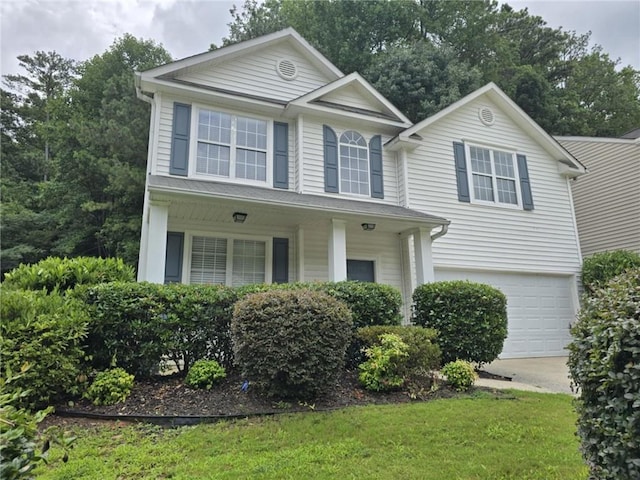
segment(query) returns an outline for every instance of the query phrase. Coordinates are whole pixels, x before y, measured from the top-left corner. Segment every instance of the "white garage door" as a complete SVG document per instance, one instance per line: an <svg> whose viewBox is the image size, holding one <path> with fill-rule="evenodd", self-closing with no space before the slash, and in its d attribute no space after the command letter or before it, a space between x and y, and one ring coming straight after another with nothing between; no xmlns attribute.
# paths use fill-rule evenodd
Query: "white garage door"
<svg viewBox="0 0 640 480"><path fill-rule="evenodd" d="M575 314L571 281L571 277L529 274L514 274L490 272L464 272L448 270L435 270L436 280L467 280L489 284L499 289L508 297L508 335L500 358L555 356L567 355L565 348L570 341L569 325L573 322Z"/></svg>

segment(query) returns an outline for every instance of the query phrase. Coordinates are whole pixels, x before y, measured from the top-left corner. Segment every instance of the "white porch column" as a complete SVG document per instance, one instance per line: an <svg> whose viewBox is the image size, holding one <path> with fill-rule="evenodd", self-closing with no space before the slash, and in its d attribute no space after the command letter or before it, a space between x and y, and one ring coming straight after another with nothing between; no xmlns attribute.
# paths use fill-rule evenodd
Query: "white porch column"
<svg viewBox="0 0 640 480"><path fill-rule="evenodd" d="M296 240L297 248L297 281L301 282L305 282L305 270L304 247L304 229L299 226L297 232L297 242Z"/></svg>
<svg viewBox="0 0 640 480"><path fill-rule="evenodd" d="M435 277L432 254L432 243L430 229L423 228L419 228L413 233L414 239L415 256L416 266L416 275L417 285L421 285L425 283L429 283L435 281Z"/></svg>
<svg viewBox="0 0 640 480"><path fill-rule="evenodd" d="M346 253L346 221L334 219L332 219L329 234L328 255L329 281L342 281L347 279L346 262L347 264Z"/></svg>
<svg viewBox="0 0 640 480"><path fill-rule="evenodd" d="M169 202L155 201L151 200L149 204L148 221L148 227L146 251L146 276L143 280L155 283L164 283L166 256L167 230Z"/></svg>

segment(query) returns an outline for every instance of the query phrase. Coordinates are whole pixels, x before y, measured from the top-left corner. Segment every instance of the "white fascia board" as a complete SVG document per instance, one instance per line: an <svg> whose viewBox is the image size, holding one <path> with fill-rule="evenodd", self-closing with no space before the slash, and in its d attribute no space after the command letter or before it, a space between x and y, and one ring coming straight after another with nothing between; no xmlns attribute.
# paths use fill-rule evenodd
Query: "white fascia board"
<svg viewBox="0 0 640 480"><path fill-rule="evenodd" d="M593 137L571 136L554 136L555 140L561 143L566 141L567 142L599 143L604 143L626 145L630 145L636 143L640 140L640 137L636 139L626 139L614 137Z"/></svg>
<svg viewBox="0 0 640 480"><path fill-rule="evenodd" d="M413 124L403 113L381 94L368 82L358 73L354 72L308 93L291 101L289 104L299 106L308 105L315 100L319 99L323 96L347 86L354 85L373 97L377 101L382 104L387 111L398 118L400 124L405 127L409 127Z"/></svg>
<svg viewBox="0 0 640 480"><path fill-rule="evenodd" d="M505 111L510 118L534 139L554 158L559 162L568 163L580 174L586 173L586 168L572 155L534 121L494 83L490 82L432 116L416 124L399 135L400 140L406 140L412 135L417 133L469 103L474 101L485 94L501 108Z"/></svg>
<svg viewBox="0 0 640 480"><path fill-rule="evenodd" d="M389 119L361 113L342 110L328 106L315 104L299 105L288 104L282 115L288 118L296 118L299 114L307 115L311 115L315 117L325 119L326 121L333 120L342 122L346 119L354 120L359 123L379 129L384 129L380 132L390 135L396 135L398 130L406 127L405 123L400 122Z"/></svg>
<svg viewBox="0 0 640 480"><path fill-rule="evenodd" d="M342 77L343 73L325 57L305 40L291 27L283 30L208 52L198 54L141 72L143 78L152 78L160 76L171 75L175 76L200 66L231 59L235 57L249 53L258 49L290 39L297 43L298 48L306 54L308 58L329 76L337 78Z"/></svg>

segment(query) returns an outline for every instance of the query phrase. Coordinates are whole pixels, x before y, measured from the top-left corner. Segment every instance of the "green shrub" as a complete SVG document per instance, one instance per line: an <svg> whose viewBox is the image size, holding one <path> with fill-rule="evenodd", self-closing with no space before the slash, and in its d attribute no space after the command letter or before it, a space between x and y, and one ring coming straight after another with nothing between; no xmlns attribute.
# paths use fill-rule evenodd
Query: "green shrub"
<svg viewBox="0 0 640 480"><path fill-rule="evenodd" d="M301 398L311 398L327 389L343 367L345 350L351 337L352 327L351 313L344 304L322 293L300 290L279 290L249 295L235 305L232 323L232 335L236 360L245 378L260 391L269 396Z"/></svg>
<svg viewBox="0 0 640 480"><path fill-rule="evenodd" d="M89 285L117 281L135 281L134 270L131 266L125 264L121 259L85 257L67 258L49 257L37 263L29 265L22 264L5 275L3 286L10 288L30 290L39 290L46 289L48 293L55 290L64 291L73 288L77 285Z"/></svg>
<svg viewBox="0 0 640 480"><path fill-rule="evenodd" d="M382 334L379 339L379 344L371 346L365 350L366 355L368 359L359 366L359 379L361 383L366 389L376 391L385 391L397 389L403 385L405 381L403 373L405 360L409 357L408 346L401 339L399 335L388 333L390 334Z"/></svg>
<svg viewBox="0 0 640 480"><path fill-rule="evenodd" d="M215 383L226 377L226 371L219 363L214 360L197 360L190 368L185 380L186 385L195 388L202 388L211 389Z"/></svg>
<svg viewBox="0 0 640 480"><path fill-rule="evenodd" d="M22 405L31 408L45 406L68 395L79 394L83 387L78 381L81 363L84 357L82 345L86 336L88 317L82 304L76 300L54 293L48 295L43 291L7 290L3 289L0 301L0 365L10 375L21 370L27 364L30 368L12 382L11 386L31 392L21 398Z"/></svg>
<svg viewBox="0 0 640 480"><path fill-rule="evenodd" d="M416 288L413 295L414 307L414 324L436 329L438 333L438 343L442 351L442 362L448 362L460 359L481 364L495 360L502 350L507 333L507 315L505 295L497 289L487 285L465 281L449 281L424 284Z"/></svg>
<svg viewBox="0 0 640 480"><path fill-rule="evenodd" d="M437 332L432 329L415 326L372 326L363 328L356 330L356 339L362 350L381 343L380 337L384 334L394 334L399 336L402 341L406 344L408 356L402 361L402 375L406 377L420 375L439 368L440 364L441 354L440 348L437 344Z"/></svg>
<svg viewBox="0 0 640 480"><path fill-rule="evenodd" d="M447 378L447 382L457 391L466 391L473 385L477 377L475 370L472 364L463 360L455 360L457 361L446 363L440 372Z"/></svg>
<svg viewBox="0 0 640 480"><path fill-rule="evenodd" d="M617 250L598 253L584 259L582 270L582 282L587 294L592 295L600 288L605 286L613 278L632 268L640 268L640 254L634 252L623 250Z"/></svg>
<svg viewBox="0 0 640 480"><path fill-rule="evenodd" d="M87 390L84 396L96 405L111 405L125 401L131 393L134 383L134 375L129 374L123 369L119 368L115 368L97 373L96 377Z"/></svg>
<svg viewBox="0 0 640 480"><path fill-rule="evenodd" d="M77 290L75 294L87 304L91 319L87 347L93 354L92 366L98 370L103 370L113 366L121 367L139 377L147 377L155 373L166 359L174 360L177 366L186 372L195 359L214 359L227 368L233 364L233 354L230 332L230 322L236 295L233 289L216 285L190 285L174 284L162 285L147 283L118 283L98 285Z"/></svg>
<svg viewBox="0 0 640 480"><path fill-rule="evenodd" d="M629 270L610 282L606 288L595 291L593 297L587 299L571 332L573 339L569 347L569 367L572 381L580 390L576 405L579 416L578 425L582 453L591 471L591 478L627 480L640 478L640 268Z"/></svg>

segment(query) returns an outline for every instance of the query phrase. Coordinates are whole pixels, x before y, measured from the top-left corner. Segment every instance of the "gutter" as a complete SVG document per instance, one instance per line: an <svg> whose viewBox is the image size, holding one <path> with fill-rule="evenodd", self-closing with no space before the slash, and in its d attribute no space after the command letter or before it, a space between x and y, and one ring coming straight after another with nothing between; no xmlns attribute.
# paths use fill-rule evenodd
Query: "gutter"
<svg viewBox="0 0 640 480"><path fill-rule="evenodd" d="M432 235L431 236L431 240L434 241L438 238L439 238L445 235L448 231L448 224L443 224L441 230L438 232Z"/></svg>

